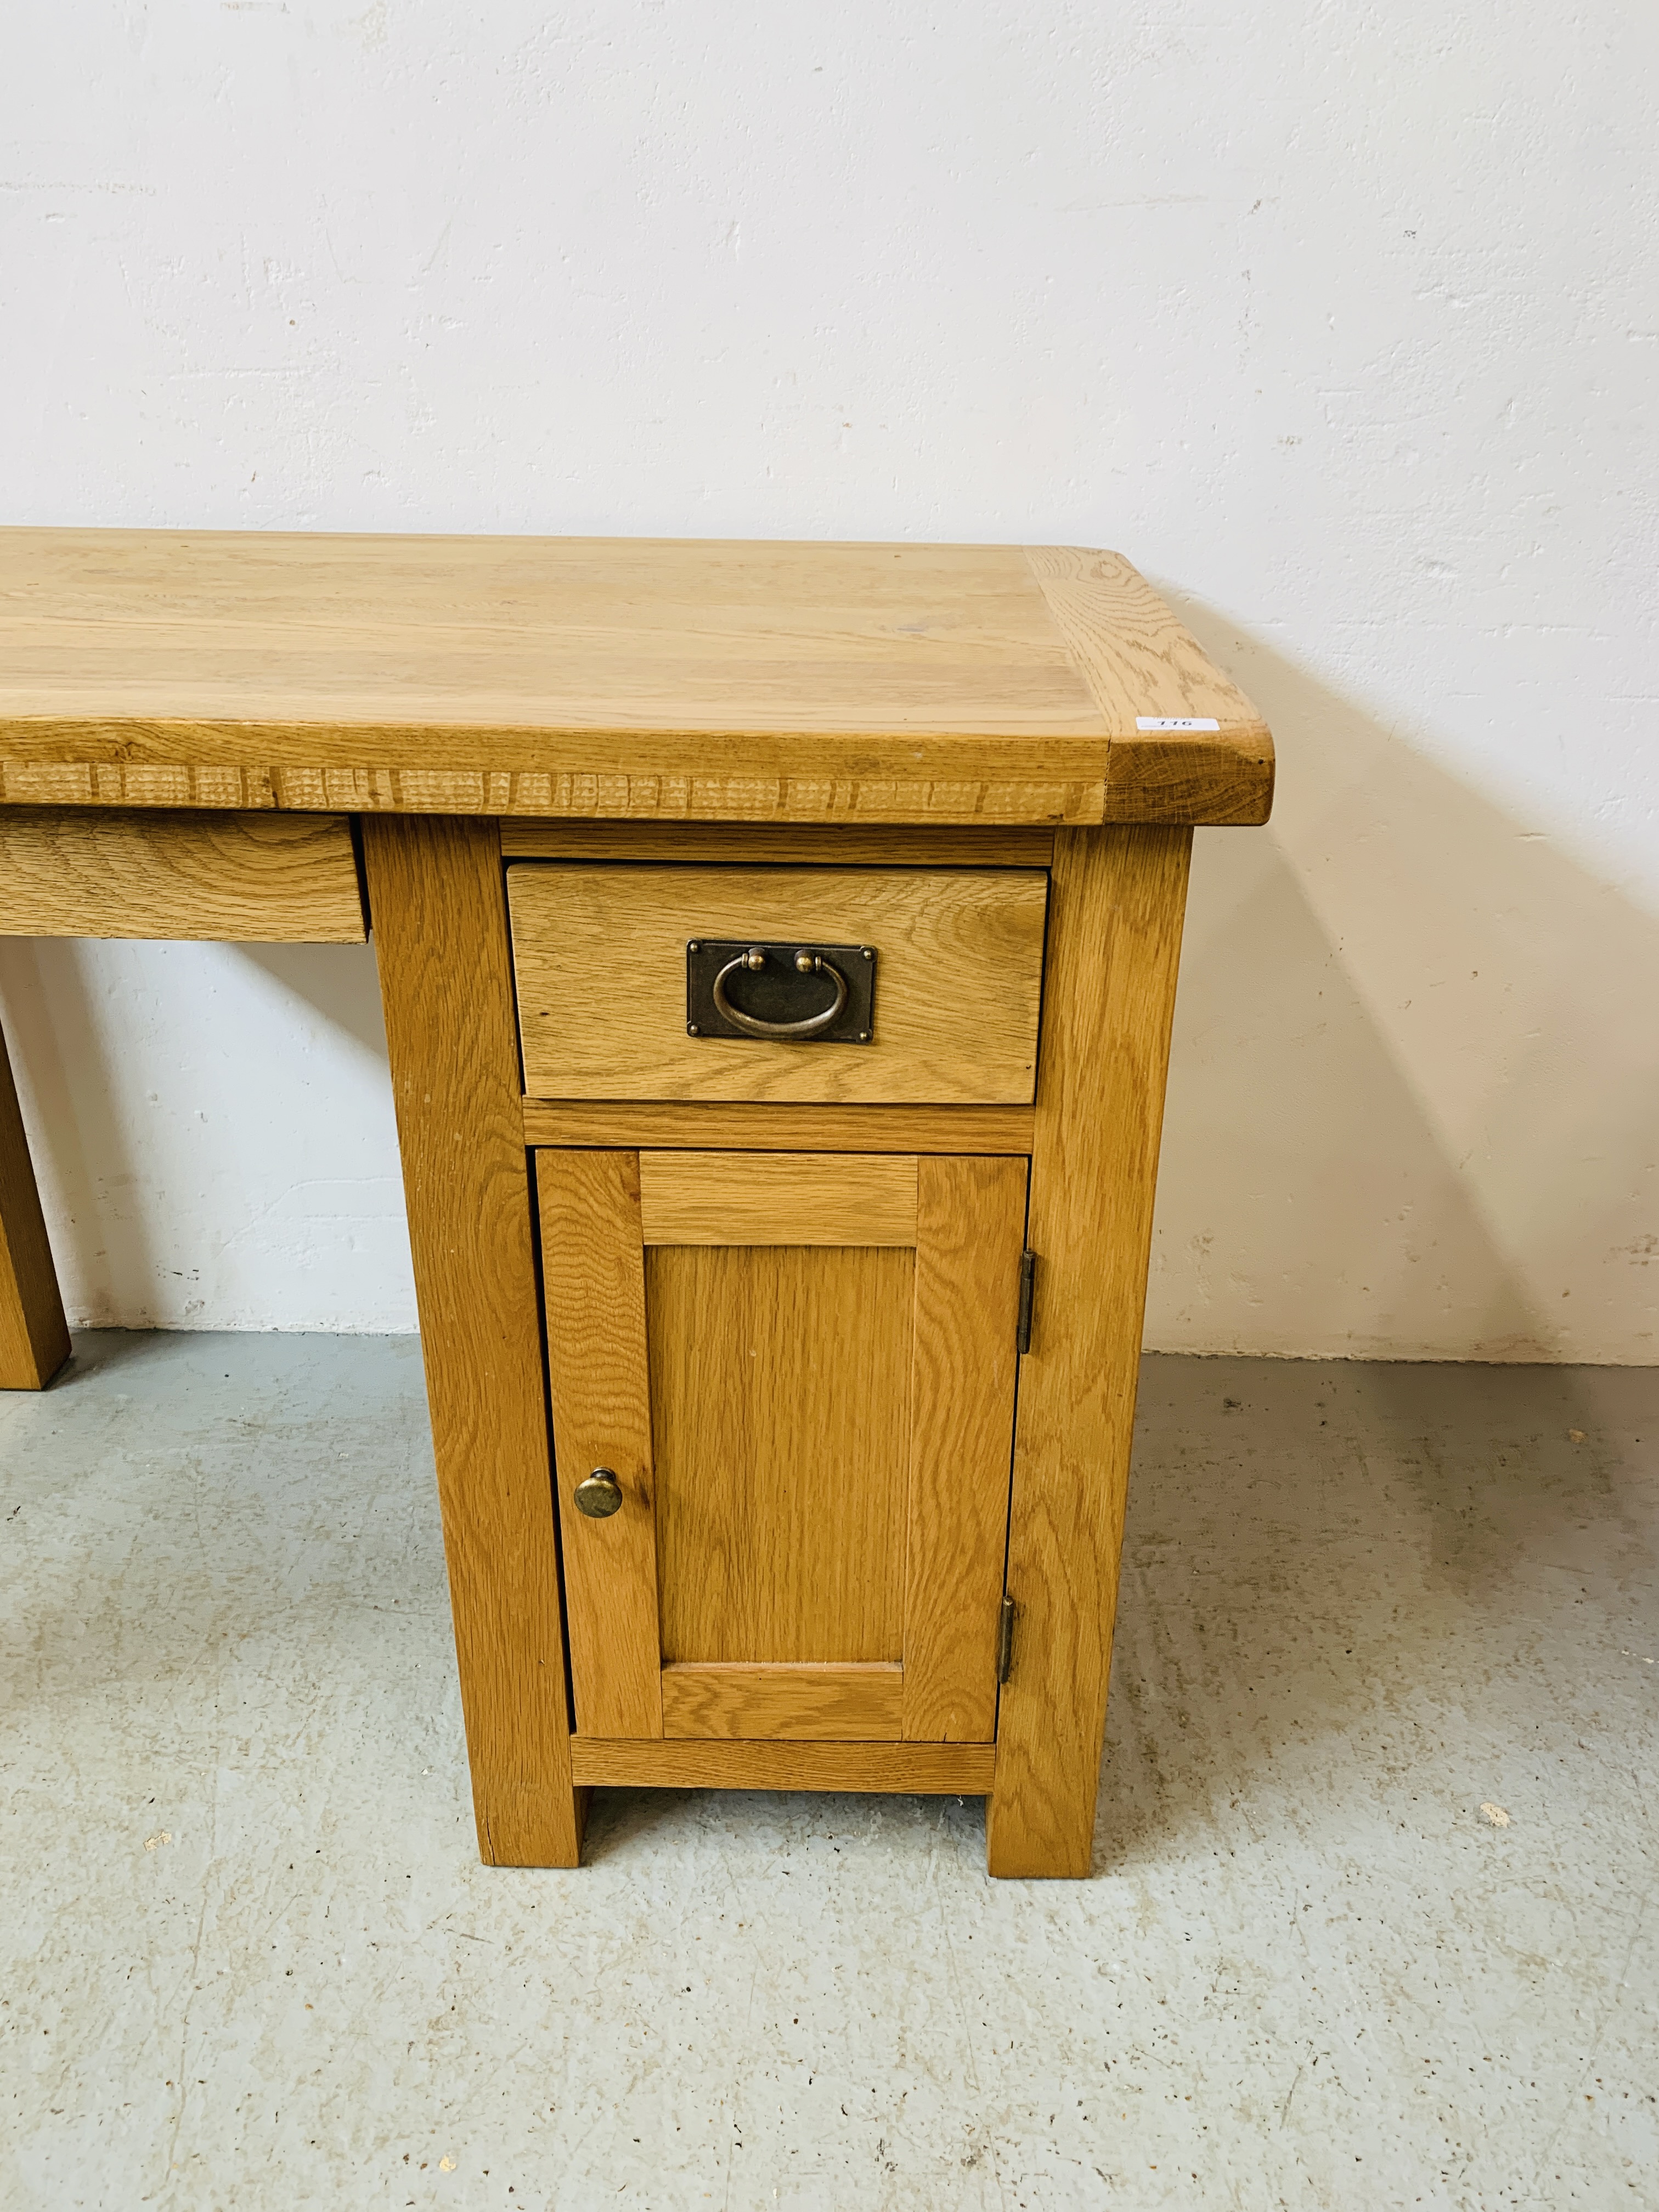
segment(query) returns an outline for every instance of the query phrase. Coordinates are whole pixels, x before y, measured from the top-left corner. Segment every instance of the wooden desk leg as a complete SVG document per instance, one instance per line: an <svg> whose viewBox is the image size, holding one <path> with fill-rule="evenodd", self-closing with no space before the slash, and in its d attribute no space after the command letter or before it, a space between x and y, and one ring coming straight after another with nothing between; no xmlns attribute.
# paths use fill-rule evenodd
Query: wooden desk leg
<svg viewBox="0 0 1659 2212"><path fill-rule="evenodd" d="M0 1037L0 1389L43 1389L70 1355L71 1345L4 1041Z"/></svg>
<svg viewBox="0 0 1659 2212"><path fill-rule="evenodd" d="M1090 1872L1167 1062L1191 839L1188 829L1115 827L1056 834L1028 1231L1038 1266L1031 1349L1020 1364L1006 1586L1016 1604L1012 1671L1001 1695L987 1850L991 1873L1008 1876L1085 1876Z"/></svg>
<svg viewBox="0 0 1659 2212"><path fill-rule="evenodd" d="M494 821L367 816L361 828L393 1083L477 1832L486 1863L571 1867L578 1864L586 1795L572 1784L561 1600L527 1166L499 837Z"/></svg>

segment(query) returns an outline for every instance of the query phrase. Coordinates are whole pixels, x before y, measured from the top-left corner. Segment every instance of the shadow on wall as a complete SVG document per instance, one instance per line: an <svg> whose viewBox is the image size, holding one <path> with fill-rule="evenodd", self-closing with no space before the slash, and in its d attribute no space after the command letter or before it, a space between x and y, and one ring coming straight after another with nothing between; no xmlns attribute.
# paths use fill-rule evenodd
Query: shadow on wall
<svg viewBox="0 0 1659 2212"><path fill-rule="evenodd" d="M122 1082L104 1047L103 1031L82 972L77 941L0 938L0 1009L29 1133L31 1156L48 1219L53 1257L72 1322L83 1309L82 1285L152 1279L158 1263L149 1237L144 1182L128 1133Z"/></svg>
<svg viewBox="0 0 1659 2212"><path fill-rule="evenodd" d="M1659 924L1562 852L1399 741L1354 706L1205 609L1174 599L1185 621L1260 703L1274 731L1281 763L1273 823L1266 835L1200 831L1181 975L1147 1321L1147 1343L1157 1349L1291 1355L1655 1363L1659 1351Z"/></svg>
<svg viewBox="0 0 1659 2212"><path fill-rule="evenodd" d="M377 972L372 949L322 945L240 945L235 948L239 955L312 1008L385 1066L388 1058Z"/></svg>
<svg viewBox="0 0 1659 2212"><path fill-rule="evenodd" d="M413 1317L407 1244L374 951L366 946L119 944L0 939L0 1000L65 1301L74 1326L406 1328Z"/></svg>

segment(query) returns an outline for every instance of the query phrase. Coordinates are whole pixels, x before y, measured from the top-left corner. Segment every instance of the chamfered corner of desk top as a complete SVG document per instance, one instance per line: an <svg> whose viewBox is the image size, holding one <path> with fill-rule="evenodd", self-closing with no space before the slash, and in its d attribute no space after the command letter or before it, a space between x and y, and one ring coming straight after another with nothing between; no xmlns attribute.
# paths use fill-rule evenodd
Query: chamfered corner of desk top
<svg viewBox="0 0 1659 2212"><path fill-rule="evenodd" d="M0 529L0 802L460 812L622 818L991 823L1260 823L1272 800L1273 745L1262 719L1127 561L1109 551L1043 547L20 529Z"/></svg>
<svg viewBox="0 0 1659 2212"><path fill-rule="evenodd" d="M1085 548L1030 547L1023 550L1058 632L1088 684L1109 742L1103 818L1109 821L1259 826L1268 819L1273 788L1274 750L1267 725L1247 696L1211 661L1197 641L1125 556L1114 551Z"/></svg>

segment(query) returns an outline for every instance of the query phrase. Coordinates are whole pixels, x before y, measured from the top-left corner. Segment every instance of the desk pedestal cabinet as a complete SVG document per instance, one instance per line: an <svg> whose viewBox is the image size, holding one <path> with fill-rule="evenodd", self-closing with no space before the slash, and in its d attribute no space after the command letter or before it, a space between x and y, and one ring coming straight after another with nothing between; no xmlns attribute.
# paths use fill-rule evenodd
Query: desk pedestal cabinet
<svg viewBox="0 0 1659 2212"><path fill-rule="evenodd" d="M243 540L143 540L114 673L74 657L40 675L94 583L104 619L114 534L26 532L46 581L42 624L10 647L34 687L0 696L0 929L40 934L374 939L386 1013L478 1836L489 1863L574 1867L593 1785L981 1794L994 1875L1083 1876L1090 1868L1163 1098L1193 822L1264 819L1272 755L1258 718L1115 556L1014 556L1013 549L585 549L477 553L458 541L327 541L333 643L309 647L281 556L243 572ZM0 1055L0 1385L41 1387L69 1344L9 1072ZM481 732L437 684L474 568L482 635L534 568L550 667ZM372 637L364 670L431 655L434 704L339 702L372 681L339 643L338 604L357 592ZM672 703L620 696L638 674L624 617L660 653L701 592L723 660L679 644ZM758 720L750 660L793 666L816 622L821 659ZM422 627L410 543L441 572L445 613ZM1215 733L1193 748L1112 734L1137 726ZM820 600L832 584L847 598L836 663ZM328 652L328 716L301 696ZM415 765L336 766L419 744ZM180 667L209 671L166 719ZM981 626L951 644L953 593ZM227 719L242 683L265 719ZM126 684L135 735L111 738Z"/></svg>
<svg viewBox="0 0 1659 2212"><path fill-rule="evenodd" d="M497 833L490 824L370 817L362 830L403 1146L479 1827L487 1859L574 1864L586 1784L982 1792L994 1873L1081 1875L1089 1868L1166 1060L1191 832L1179 826L927 834L887 841L880 866L794 866L789 831L682 833L672 872L629 834ZM700 936L872 946L878 961L868 1045L686 1037L685 946ZM563 935L564 872L606 877L599 945ZM944 907L957 921L938 939L882 925ZM545 1509L550 1403L557 1516ZM655 939L626 938L635 902Z"/></svg>

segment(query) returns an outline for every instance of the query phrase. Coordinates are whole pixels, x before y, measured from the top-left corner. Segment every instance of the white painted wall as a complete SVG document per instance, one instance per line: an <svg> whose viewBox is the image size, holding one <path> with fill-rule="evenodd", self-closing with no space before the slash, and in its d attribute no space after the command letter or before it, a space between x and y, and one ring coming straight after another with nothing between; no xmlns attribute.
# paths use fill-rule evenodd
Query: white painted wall
<svg viewBox="0 0 1659 2212"><path fill-rule="evenodd" d="M1130 552L1268 713L1281 745L1280 802L1270 832L1200 834L1148 1334L1172 1348L1653 1361L1659 1264L1659 754L1655 750L1659 11L1623 0L1152 4L738 5L735 0L501 0L465 9L429 0L14 0L0 22L1 513L40 523L916 537L1107 543ZM83 1319L258 1327L403 1328L412 1314L369 953L3 946L0 989L72 1303Z"/></svg>

